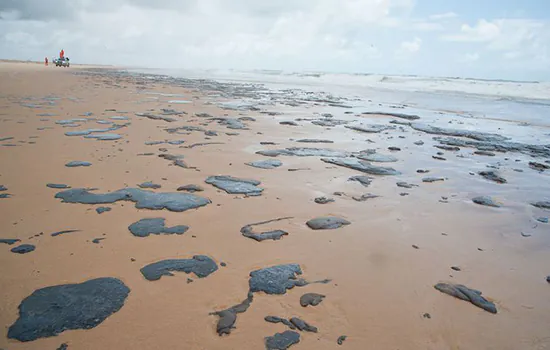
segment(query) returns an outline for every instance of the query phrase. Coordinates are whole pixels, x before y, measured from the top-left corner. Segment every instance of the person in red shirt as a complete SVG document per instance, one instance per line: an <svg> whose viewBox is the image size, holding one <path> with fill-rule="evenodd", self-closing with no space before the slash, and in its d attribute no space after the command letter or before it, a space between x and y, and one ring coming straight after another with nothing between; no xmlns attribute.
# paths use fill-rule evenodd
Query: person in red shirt
<svg viewBox="0 0 550 350"><path fill-rule="evenodd" d="M63 48L60 52L60 59L63 59L64 57L64 52Z"/></svg>

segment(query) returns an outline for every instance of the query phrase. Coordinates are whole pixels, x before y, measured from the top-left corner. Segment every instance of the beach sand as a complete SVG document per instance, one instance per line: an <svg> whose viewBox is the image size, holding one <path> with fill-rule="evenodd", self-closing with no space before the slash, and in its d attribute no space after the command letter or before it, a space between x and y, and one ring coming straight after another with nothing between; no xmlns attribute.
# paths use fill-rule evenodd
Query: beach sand
<svg viewBox="0 0 550 350"><path fill-rule="evenodd" d="M299 317L318 328L318 333L300 332L300 342L291 349L335 349L338 336L348 336L341 349L549 349L550 285L545 281L550 272L550 227L533 219L549 213L532 206L528 202L548 199L548 174L528 168L529 155L499 152L495 158L475 155L470 147L457 152L445 152L446 162L431 158L438 150L431 135L406 127L368 134L340 127L327 128L298 120L298 126L279 125L280 121L319 117L318 113L332 112L335 119L348 118L368 123L388 124L392 116L344 115L345 110L321 105L272 107L283 115L221 109L217 103L226 99L211 93L132 76L84 73L91 67L65 69L32 64L1 62L0 67L0 139L13 137L0 142L0 182L11 196L0 200L0 238L21 239L16 245L0 244L0 322L4 333L0 337L0 349L55 349L63 343L74 349L263 349L265 337L287 330L286 325L264 322L264 316ZM122 308L91 330L66 330L58 335L23 343L6 337L8 329L17 319L19 303L39 288L83 281L101 277L118 277L131 291ZM163 186L154 192L175 192L180 185L196 184L205 190L194 194L212 200L211 205L182 212L139 209L130 201L101 205L63 203L53 196L62 190L45 187L47 183L67 184L74 188L97 188L97 194L138 185L148 180ZM363 173L320 161L318 157L278 156L283 165L275 169L257 169L244 163L268 158L254 152L289 147L320 147L354 152L371 148L398 158L396 163L372 163L397 169L402 175L373 177L369 188L347 179ZM296 287L279 296L256 293L249 309L238 317L230 336L216 335L217 316L209 314L236 305L246 298L250 271L289 262L299 264L307 281L330 279L331 283ZM181 272L148 282L139 271L145 265L165 259L184 259L201 254L228 265L203 278ZM204 181L212 175L227 175L261 181L262 196L249 197L225 193ZM433 289L438 282L459 283L478 290L498 307L497 315ZM190 229L183 235L132 236L127 226L143 218L166 218L166 226L187 225ZM244 225L282 217L293 218L254 228L258 231L280 229L289 232L281 240L257 242L239 233ZM120 140L104 141L63 134L70 131L110 127L96 119L127 125L111 132L121 135ZM352 224L335 230L311 230L304 224L312 218L331 215L347 219ZM249 130L232 130L196 113L207 113L216 117L254 117L255 121L244 121ZM500 161L507 184L498 184L471 174ZM138 117L136 113L160 114L161 107L187 112L173 117L175 122ZM319 293L327 296L317 307L300 307L299 298L305 293ZM504 204L500 209L472 204L472 197L489 194ZM164 129L191 125L218 133L209 137L200 131L169 133ZM178 167L158 154L183 155L188 168ZM20 243L34 244L37 250L24 255L9 252ZM71 128L54 122L74 118L90 118ZM335 143L310 144L291 141L306 138L329 139ZM74 160L91 162L92 166L69 168L64 164ZM185 140L183 144L146 145L148 141ZM324 195L335 200L332 204L316 204L313 199ZM424 176L441 176L447 180L433 183L421 182ZM381 196L361 202L351 197L371 193ZM410 189L395 186L399 180L418 185ZM95 207L109 206L113 210L97 215ZM53 232L75 229L80 231L52 237ZM388 152L388 146L400 146L401 152ZM129 120L111 120L112 116L125 116ZM186 146L207 142L219 143L191 147ZM430 169L428 174L417 173L416 169ZM421 147L412 143L419 140L426 142ZM91 243L94 238L105 238L97 244ZM170 100L185 100L191 103L175 103ZM263 145L259 142L274 142L278 145Z"/></svg>

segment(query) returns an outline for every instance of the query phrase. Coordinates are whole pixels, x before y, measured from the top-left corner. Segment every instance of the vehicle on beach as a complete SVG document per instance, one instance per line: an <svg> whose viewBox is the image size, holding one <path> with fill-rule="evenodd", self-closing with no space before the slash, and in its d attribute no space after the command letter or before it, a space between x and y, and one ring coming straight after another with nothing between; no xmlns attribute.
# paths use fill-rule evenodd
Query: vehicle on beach
<svg viewBox="0 0 550 350"><path fill-rule="evenodd" d="M70 65L69 58L63 57L65 58L57 58L53 60L54 63L56 67L69 67Z"/></svg>

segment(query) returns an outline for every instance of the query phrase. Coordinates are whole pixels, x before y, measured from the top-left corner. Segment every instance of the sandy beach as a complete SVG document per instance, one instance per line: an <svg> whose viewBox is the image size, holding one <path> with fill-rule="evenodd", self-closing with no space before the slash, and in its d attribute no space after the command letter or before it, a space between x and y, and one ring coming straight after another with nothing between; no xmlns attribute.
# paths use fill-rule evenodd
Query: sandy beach
<svg viewBox="0 0 550 350"><path fill-rule="evenodd" d="M75 66L67 69L26 63L0 62L0 184L5 198L0 198L0 239L20 240L0 245L0 316L2 349L58 349L64 342L72 349L263 349L267 338L291 329L286 324L265 322L264 317L299 318L318 329L316 333L296 330L300 341L290 349L407 349L411 350L472 349L549 349L550 251L549 209L535 203L550 200L548 125L535 125L542 141L537 147L526 141L527 134L516 122L499 121L497 117L459 119L460 112L444 109L423 114L402 105L391 114L379 114L377 109L357 107L352 99L293 97L284 92L274 94L255 84L226 84L118 72L114 69ZM18 320L21 302L39 288L78 283L105 277L116 278L130 290L120 307L90 329L65 329L27 341L8 337L9 328ZM63 193L80 188L100 195L129 188L156 193L187 194L186 200L206 200L203 205L185 210L172 210L180 201L150 194L151 200L163 202L156 210L140 208L139 191L107 204L63 203ZM209 257L214 263L206 277L180 271L149 281L140 269L166 259L190 259L198 255ZM251 271L297 263L302 273L278 294L251 288ZM459 284L478 291L499 311L495 314L433 288L437 283ZM141 219L164 218L166 227L189 226L185 233L133 234L128 227ZM217 335L218 313L242 302L250 293L254 298L245 312L237 313L229 334ZM236 183L252 195L231 194L211 184L225 182L214 175L259 181ZM344 219L350 224L334 229L312 230L305 222L322 216ZM285 231L278 238L259 241L241 234L246 225L281 218L288 218L253 227L254 233ZM325 296L319 305L302 307L299 299L308 292ZM472 198L489 195L499 207L475 204ZM33 245L35 250L21 255L10 250L23 244ZM246 163L268 160L273 168L262 169ZM190 193L178 187L195 184L201 191ZM89 166L66 167L72 161L90 162ZM344 159L359 166L354 169L337 164ZM474 131L480 134L456 135L456 129ZM367 183L351 180L354 176L368 177ZM67 185L67 188L49 188L47 184ZM347 337L340 346L336 341L343 334ZM66 229L78 231L51 236ZM100 214L95 210L100 207L111 208ZM270 287L281 285L275 277Z"/></svg>

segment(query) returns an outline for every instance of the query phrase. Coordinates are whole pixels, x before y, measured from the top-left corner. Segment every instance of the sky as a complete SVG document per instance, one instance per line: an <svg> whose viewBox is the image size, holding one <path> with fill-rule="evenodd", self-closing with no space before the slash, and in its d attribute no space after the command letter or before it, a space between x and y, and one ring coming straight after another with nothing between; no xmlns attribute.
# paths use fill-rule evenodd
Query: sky
<svg viewBox="0 0 550 350"><path fill-rule="evenodd" d="M550 0L258 0L0 0L0 58L40 60L56 56L62 48L72 62L163 68L313 71L464 77L498 79L550 81Z"/></svg>

